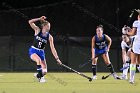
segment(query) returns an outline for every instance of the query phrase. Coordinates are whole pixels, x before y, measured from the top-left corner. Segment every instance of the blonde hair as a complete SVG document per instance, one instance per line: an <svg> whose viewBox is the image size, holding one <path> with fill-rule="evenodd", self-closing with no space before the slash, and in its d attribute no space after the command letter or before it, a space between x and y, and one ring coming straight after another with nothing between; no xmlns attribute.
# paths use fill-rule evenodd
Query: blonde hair
<svg viewBox="0 0 140 93"><path fill-rule="evenodd" d="M49 24L49 22L45 20L41 20L40 22L41 26L42 27L48 24Z"/></svg>

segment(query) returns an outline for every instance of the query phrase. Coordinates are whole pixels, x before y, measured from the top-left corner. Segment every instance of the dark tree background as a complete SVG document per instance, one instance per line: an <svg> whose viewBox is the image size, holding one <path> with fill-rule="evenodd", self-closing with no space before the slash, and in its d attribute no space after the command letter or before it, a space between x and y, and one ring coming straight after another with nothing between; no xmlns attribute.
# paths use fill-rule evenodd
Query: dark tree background
<svg viewBox="0 0 140 93"><path fill-rule="evenodd" d="M81 69L78 68L79 64L83 64L89 60L91 56L91 38L95 33L96 26L100 24L104 25L104 33L108 34L112 39L113 42L109 53L111 61L117 71L122 67L121 50L120 46L121 28L126 24L132 26L133 21L137 18L135 12L129 23L128 22L129 15L131 14L132 10L140 8L139 3L140 5L140 0L1 0L0 3L0 63L0 71L27 71L36 70L28 55L28 50L32 43L34 32L28 24L28 20L19 14L19 12L25 14L29 19L42 16L43 15L47 16L47 20L51 23L51 29L50 33L54 36L54 40L56 49L63 63L79 71L91 71L91 64L86 66ZM60 71L58 70L66 71L57 65L54 59L50 50L49 45L46 45L46 55L48 66L48 71ZM103 60L99 59L98 66L99 67L98 71L108 71L104 67ZM2 5L7 3L8 7ZM14 10L9 9L11 6ZM16 10L18 13L12 12Z"/></svg>

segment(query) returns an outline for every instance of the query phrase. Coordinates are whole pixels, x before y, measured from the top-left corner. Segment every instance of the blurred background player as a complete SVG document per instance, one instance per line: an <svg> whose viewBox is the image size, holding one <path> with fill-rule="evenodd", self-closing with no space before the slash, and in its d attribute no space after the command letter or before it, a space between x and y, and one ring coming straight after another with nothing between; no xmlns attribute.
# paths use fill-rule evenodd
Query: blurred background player
<svg viewBox="0 0 140 93"><path fill-rule="evenodd" d="M123 68L127 67L127 68L123 70L122 79L128 79L127 75L129 67L130 60L130 56L131 50L133 39L135 37L131 37L127 35L122 35L122 43L121 41L122 54Z"/></svg>
<svg viewBox="0 0 140 93"><path fill-rule="evenodd" d="M128 27L124 27L125 29L123 32L123 34L126 34L130 36L134 36L135 34L135 38L132 46L131 58L130 71L130 78L129 82L132 84L134 84L135 75L136 69L136 63L138 62L139 64L140 60L140 10L138 10L140 9L136 10L138 14L137 19L137 20L133 22L133 24L132 29ZM138 67L139 71L140 69L140 64Z"/></svg>
<svg viewBox="0 0 140 93"><path fill-rule="evenodd" d="M107 67L112 74L115 79L118 79L118 77L115 72L113 66L110 61L110 59L108 53L109 52L112 41L110 37L108 35L104 34L103 33L103 27L104 26L101 25L97 26L96 30L96 34L94 37L93 35L91 48L92 56L92 65L93 77L91 78L96 79L97 79L96 71L97 69L97 63L98 57L94 58L96 56L102 54L102 56L106 65L107 65Z"/></svg>
<svg viewBox="0 0 140 93"><path fill-rule="evenodd" d="M61 64L61 61L60 61L55 48L54 46L53 39L52 35L49 33L50 27L50 23L46 20L45 20L46 18L47 17L43 16L39 18L36 18L29 20L29 23L31 27L34 31L35 32L34 35L34 41L30 49L29 50L29 54L31 59L36 62L37 66L37 69L38 73L33 75L38 78L39 82L46 82L46 81L44 77L44 76L47 72L47 66L45 57L45 53L44 52L45 46L48 42L49 40L51 50L53 55L54 55L55 58L58 63ZM35 22L36 22L39 21L41 22L41 30L37 25L36 27Z"/></svg>

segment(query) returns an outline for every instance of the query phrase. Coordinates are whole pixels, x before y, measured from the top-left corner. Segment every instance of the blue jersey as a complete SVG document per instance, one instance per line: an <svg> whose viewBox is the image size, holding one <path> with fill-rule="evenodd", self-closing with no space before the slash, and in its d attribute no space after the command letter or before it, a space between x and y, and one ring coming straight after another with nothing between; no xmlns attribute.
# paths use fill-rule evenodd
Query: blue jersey
<svg viewBox="0 0 140 93"><path fill-rule="evenodd" d="M35 34L34 43L33 41L33 46L39 49L44 49L46 44L47 44L49 36L49 31L48 33L47 31L45 36L42 35L42 31L40 31L36 36Z"/></svg>
<svg viewBox="0 0 140 93"><path fill-rule="evenodd" d="M47 44L49 37L49 32L46 32L46 34L44 37L41 31L36 35L35 36L33 44L29 50L29 56L31 57L32 54L37 54L40 58L41 60L45 60L45 56L44 49L46 44Z"/></svg>
<svg viewBox="0 0 140 93"><path fill-rule="evenodd" d="M105 53L107 49L107 45L108 46L106 38L104 34L103 34L101 39L100 40L96 34L95 37L95 54L97 55L98 54Z"/></svg>

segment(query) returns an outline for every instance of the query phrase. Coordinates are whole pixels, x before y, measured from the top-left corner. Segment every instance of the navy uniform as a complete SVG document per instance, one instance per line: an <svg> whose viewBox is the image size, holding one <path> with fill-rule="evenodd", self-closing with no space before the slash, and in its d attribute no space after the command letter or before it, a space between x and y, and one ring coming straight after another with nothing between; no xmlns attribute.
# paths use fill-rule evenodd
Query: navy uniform
<svg viewBox="0 0 140 93"><path fill-rule="evenodd" d="M103 54L108 52L106 52L108 48L108 41L104 33L101 38L100 40L96 34L95 37L95 48L94 46L95 51L95 55L98 55ZM112 74L112 76L116 79L120 79L116 74L114 70L113 66L110 62L108 65L107 63L107 67ZM92 67L93 75L92 79L97 79L96 73L97 67L96 63L91 65L93 66Z"/></svg>
<svg viewBox="0 0 140 93"><path fill-rule="evenodd" d="M95 52L95 56L105 53L107 49L107 44L108 46L107 41L105 35L104 33L101 38L100 40L96 34L95 37L95 48L94 46ZM93 75L92 79L97 79L96 73L97 67L97 65L96 64L92 64L92 67Z"/></svg>
<svg viewBox="0 0 140 93"><path fill-rule="evenodd" d="M95 55L97 55L105 53L107 49L108 43L107 45L107 41L105 35L106 34L103 34L102 39L99 40L98 36L96 34L95 37L95 49L94 47L95 51Z"/></svg>
<svg viewBox="0 0 140 93"><path fill-rule="evenodd" d="M46 34L44 37L41 30L37 35L36 34L34 40L33 44L29 50L29 54L31 58L31 55L35 53L36 54L42 59L40 60L45 60L45 52L44 54L45 45L47 44L49 37L49 32L46 32Z"/></svg>

